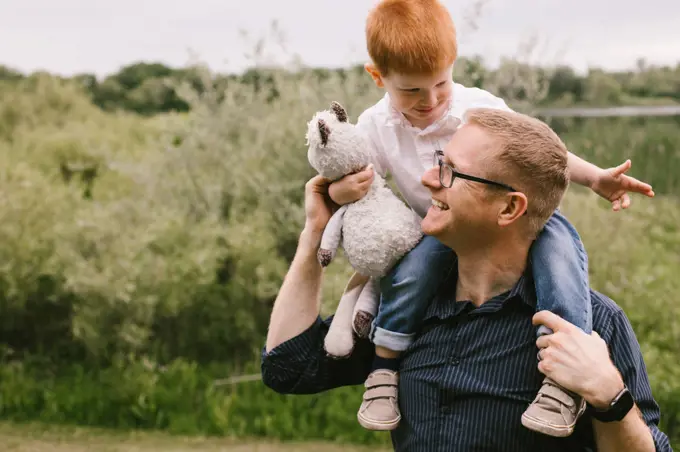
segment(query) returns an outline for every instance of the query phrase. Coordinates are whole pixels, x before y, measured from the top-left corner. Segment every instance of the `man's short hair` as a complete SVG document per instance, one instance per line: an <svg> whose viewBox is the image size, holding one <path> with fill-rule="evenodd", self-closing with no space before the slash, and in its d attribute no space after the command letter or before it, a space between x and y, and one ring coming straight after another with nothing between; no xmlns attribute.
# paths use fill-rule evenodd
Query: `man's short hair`
<svg viewBox="0 0 680 452"><path fill-rule="evenodd" d="M570 178L567 163L568 151L566 145L548 125L537 119L523 114L494 109L469 109L465 116L466 122L480 127L488 132L497 146L497 150L490 159L487 168L489 178L505 182L526 195L528 199L527 215L532 236L536 236L558 207L568 187Z"/></svg>
<svg viewBox="0 0 680 452"><path fill-rule="evenodd" d="M369 13L365 27L368 53L374 64L383 76L388 75L391 71L403 74L431 74L447 68L453 64L457 56L456 30L450 14L444 5L439 0L381 0Z"/></svg>

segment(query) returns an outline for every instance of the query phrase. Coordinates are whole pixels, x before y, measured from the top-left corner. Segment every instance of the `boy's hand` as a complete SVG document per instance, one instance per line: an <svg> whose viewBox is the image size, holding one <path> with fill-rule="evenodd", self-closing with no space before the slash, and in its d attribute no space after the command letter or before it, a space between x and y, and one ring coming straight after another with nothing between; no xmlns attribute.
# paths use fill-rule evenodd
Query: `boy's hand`
<svg viewBox="0 0 680 452"><path fill-rule="evenodd" d="M374 174L373 165L369 164L365 169L360 172L348 175L332 183L329 187L329 195L332 200L339 205L345 205L357 201L365 196L369 189L374 179Z"/></svg>
<svg viewBox="0 0 680 452"><path fill-rule="evenodd" d="M591 188L597 194L612 203L612 207L615 212L630 207L631 201L628 192L637 193L650 197L654 197L654 192L649 184L640 181L624 174L631 166L631 161L628 160L619 166L601 170L593 182Z"/></svg>

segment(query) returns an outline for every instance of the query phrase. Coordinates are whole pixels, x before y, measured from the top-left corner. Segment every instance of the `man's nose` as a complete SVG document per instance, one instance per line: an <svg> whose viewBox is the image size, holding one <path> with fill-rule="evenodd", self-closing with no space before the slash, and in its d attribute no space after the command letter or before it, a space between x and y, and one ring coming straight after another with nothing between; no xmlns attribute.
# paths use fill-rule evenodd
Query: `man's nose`
<svg viewBox="0 0 680 452"><path fill-rule="evenodd" d="M441 188L439 182L438 173L439 175L439 168L437 164L424 172L421 178L421 183L426 187L435 190Z"/></svg>

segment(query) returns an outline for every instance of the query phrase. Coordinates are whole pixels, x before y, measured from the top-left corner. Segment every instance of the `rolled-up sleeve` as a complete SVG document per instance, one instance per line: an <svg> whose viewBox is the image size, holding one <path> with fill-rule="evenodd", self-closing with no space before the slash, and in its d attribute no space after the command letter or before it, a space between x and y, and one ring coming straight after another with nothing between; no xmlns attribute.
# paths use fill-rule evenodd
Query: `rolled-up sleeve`
<svg viewBox="0 0 680 452"><path fill-rule="evenodd" d="M602 337L608 342L613 361L620 372L627 386L632 394L645 422L650 429L657 451L664 452L672 452L669 438L658 427L660 416L660 408L653 396L646 368L639 343L628 319L623 311L619 311L612 319L611 328L608 335L609 339Z"/></svg>
<svg viewBox="0 0 680 452"><path fill-rule="evenodd" d="M263 347L261 359L261 373L264 384L276 392L283 394L313 394L337 387L362 384L369 373L374 351L367 340L357 340L353 353L349 357L342 359L335 359L327 356L323 345L332 317L324 320L317 316L316 321L305 331L283 343L268 352Z"/></svg>

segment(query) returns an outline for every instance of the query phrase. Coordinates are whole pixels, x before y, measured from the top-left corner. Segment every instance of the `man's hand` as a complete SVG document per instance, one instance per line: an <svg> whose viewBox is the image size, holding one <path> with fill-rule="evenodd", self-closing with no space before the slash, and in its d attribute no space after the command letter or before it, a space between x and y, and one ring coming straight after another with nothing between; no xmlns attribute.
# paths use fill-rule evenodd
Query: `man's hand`
<svg viewBox="0 0 680 452"><path fill-rule="evenodd" d="M615 212L629 207L631 203L629 192L641 194L652 198L654 195L651 185L647 184L625 174L631 167L630 159L618 166L600 170L592 182L591 189L600 196L612 203L612 207Z"/></svg>
<svg viewBox="0 0 680 452"><path fill-rule="evenodd" d="M332 200L339 205L345 205L357 201L365 196L370 188L374 178L373 164L369 164L363 171L356 173L347 175L331 184L329 188L329 195Z"/></svg>
<svg viewBox="0 0 680 452"><path fill-rule="evenodd" d="M334 212L338 207L329 197L328 192L328 188L330 181L318 175L308 181L305 186L305 214L306 218L305 225L305 230L318 235L322 233Z"/></svg>
<svg viewBox="0 0 680 452"><path fill-rule="evenodd" d="M551 312L547 311L540 311L533 318L534 325L544 325L552 330L553 334L545 335L538 338L536 343L539 350L539 359L538 368L543 374L552 379L563 387L580 395L589 403L596 408L605 408L624 387L624 382L618 370L611 360L606 343L599 336L595 331L589 336L579 328Z"/></svg>

